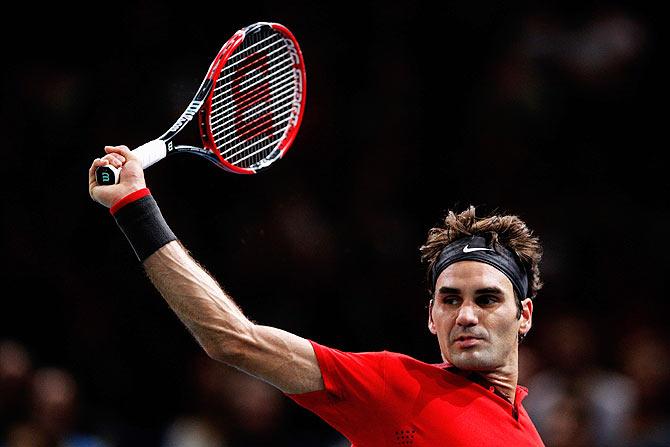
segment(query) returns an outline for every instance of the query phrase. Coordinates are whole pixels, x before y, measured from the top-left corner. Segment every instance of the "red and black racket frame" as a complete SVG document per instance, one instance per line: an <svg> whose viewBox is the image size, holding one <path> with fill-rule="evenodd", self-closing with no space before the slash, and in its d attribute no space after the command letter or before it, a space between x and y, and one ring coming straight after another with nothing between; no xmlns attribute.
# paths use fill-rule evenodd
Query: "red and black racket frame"
<svg viewBox="0 0 670 447"><path fill-rule="evenodd" d="M240 174L254 174L271 164L275 160L284 156L294 140L301 123L304 110L306 87L306 80L302 53L294 36L286 27L278 23L262 22L244 28L238 31L226 42L217 55L211 65L206 76L191 103L171 128L158 139L165 141L167 148L167 156L173 153L186 152L201 156L223 169L230 172ZM225 160L215 142L209 119L214 91L217 80L226 62L244 40L245 36L258 30L263 26L269 26L291 40L296 49L297 61L293 68L299 73L302 92L302 98L296 120L287 128L285 136L263 165L253 169L236 166ZM173 145L172 140L175 135L198 113L198 126L204 149L195 146Z"/></svg>

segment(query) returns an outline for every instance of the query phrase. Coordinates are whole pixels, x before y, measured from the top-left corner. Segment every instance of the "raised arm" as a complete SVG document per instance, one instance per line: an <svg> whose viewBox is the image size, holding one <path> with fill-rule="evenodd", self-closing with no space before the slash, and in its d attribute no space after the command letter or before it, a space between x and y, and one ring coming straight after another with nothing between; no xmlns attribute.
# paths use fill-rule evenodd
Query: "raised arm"
<svg viewBox="0 0 670 447"><path fill-rule="evenodd" d="M246 372L275 386L284 392L296 394L324 389L321 373L311 344L305 339L282 330L255 324L246 317L230 296L226 294L210 274L194 260L177 240L172 240L146 256L142 263L151 280L168 304L197 340L209 356ZM133 206L132 202L124 204L133 194L146 188L143 173L139 163L125 146L105 147L107 154L103 159L95 159L89 171L89 193L94 200L108 207ZM119 185L101 186L96 184L94 172L97 167L109 163L118 167L123 166L123 175ZM129 239L138 237L136 228L132 236L125 231Z"/></svg>

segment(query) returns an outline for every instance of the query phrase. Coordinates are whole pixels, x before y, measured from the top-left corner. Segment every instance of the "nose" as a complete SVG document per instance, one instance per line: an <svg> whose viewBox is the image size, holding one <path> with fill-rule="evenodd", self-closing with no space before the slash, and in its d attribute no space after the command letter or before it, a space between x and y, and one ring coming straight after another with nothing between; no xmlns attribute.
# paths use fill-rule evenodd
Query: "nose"
<svg viewBox="0 0 670 447"><path fill-rule="evenodd" d="M457 325L464 327L469 327L474 326L478 324L478 319L476 311L472 305L465 303L459 308L456 323Z"/></svg>

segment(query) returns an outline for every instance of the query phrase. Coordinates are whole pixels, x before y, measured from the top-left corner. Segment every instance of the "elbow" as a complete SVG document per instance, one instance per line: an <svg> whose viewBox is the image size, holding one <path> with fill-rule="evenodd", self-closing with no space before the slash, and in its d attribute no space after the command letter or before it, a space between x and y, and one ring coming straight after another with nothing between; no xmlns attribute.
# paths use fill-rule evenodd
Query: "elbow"
<svg viewBox="0 0 670 447"><path fill-rule="evenodd" d="M216 343L210 342L206 342L200 341L200 344L207 356L214 360L220 361L222 354L222 350L218 347Z"/></svg>
<svg viewBox="0 0 670 447"><path fill-rule="evenodd" d="M216 337L206 340L200 340L200 343L206 354L212 359L234 366L238 366L244 362L245 357L250 351L253 328L250 328L246 331L240 332L222 337Z"/></svg>

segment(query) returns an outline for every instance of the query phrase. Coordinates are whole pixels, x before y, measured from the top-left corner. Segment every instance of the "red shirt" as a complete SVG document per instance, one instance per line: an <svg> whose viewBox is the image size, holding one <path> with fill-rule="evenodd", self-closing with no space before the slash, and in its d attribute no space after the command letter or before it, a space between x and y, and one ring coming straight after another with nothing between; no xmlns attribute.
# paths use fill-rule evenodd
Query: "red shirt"
<svg viewBox="0 0 670 447"><path fill-rule="evenodd" d="M311 341L322 373L325 390L300 394L287 394L290 398L319 416L352 442L352 447L392 447L401 446L424 447L461 446L496 446L515 447L544 445L521 402L528 392L524 387L518 386L514 405L489 389L447 369L451 365L445 364L433 365L422 362L408 356L387 351L356 353L343 352L323 346Z"/></svg>

